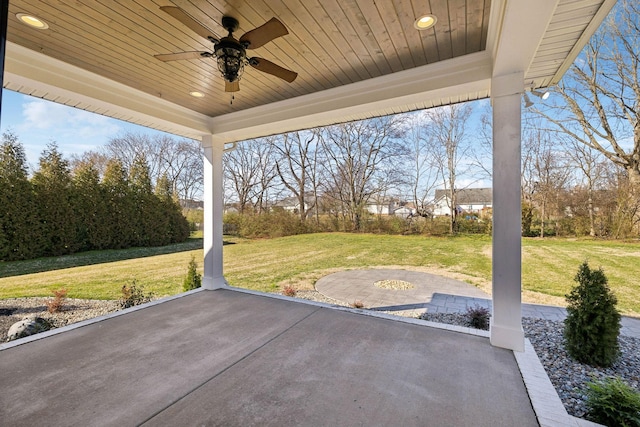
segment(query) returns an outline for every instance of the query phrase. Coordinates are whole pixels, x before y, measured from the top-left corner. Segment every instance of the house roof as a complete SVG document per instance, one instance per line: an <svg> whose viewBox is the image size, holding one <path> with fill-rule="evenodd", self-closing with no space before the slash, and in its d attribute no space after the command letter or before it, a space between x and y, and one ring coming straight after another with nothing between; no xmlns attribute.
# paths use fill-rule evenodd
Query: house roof
<svg viewBox="0 0 640 427"><path fill-rule="evenodd" d="M215 143L230 142L282 132L484 98L491 94L491 77L523 72L523 85L536 89L557 83L614 4L616 0L549 0L541 2L506 0L440 0L436 1L306 0L257 1L193 0L130 0L126 2L10 0L3 86L12 90L194 139L213 134ZM224 14L239 19L238 36L277 16L290 33L250 52L299 73L293 84L248 67L241 81L241 88L232 103L212 59L160 62L153 55L174 52L212 50L210 42L161 10L159 6L178 6L219 38L226 34L220 23ZM47 30L37 30L20 23L16 16L19 12L33 14L49 23ZM434 28L419 32L413 25L416 16L433 13L438 19ZM188 95L193 90L206 95L200 99Z"/></svg>
<svg viewBox="0 0 640 427"><path fill-rule="evenodd" d="M460 189L456 190L457 205L492 205L492 188L476 188L474 189ZM439 189L435 191L435 198L436 202L445 199L448 195L448 190Z"/></svg>

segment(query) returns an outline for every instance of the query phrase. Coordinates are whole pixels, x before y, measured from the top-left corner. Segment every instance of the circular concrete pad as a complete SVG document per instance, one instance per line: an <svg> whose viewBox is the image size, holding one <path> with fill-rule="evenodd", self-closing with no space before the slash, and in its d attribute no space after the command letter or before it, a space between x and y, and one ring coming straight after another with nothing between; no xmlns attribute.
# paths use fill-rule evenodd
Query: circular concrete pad
<svg viewBox="0 0 640 427"><path fill-rule="evenodd" d="M316 282L316 290L327 297L350 304L359 301L363 303L364 307L378 310L391 311L414 310L426 307L431 300L434 293L440 293L481 298L488 298L487 294L481 290L467 283L427 273L397 269L368 269L366 270L352 270L335 273L323 277ZM395 280L408 282L412 284L414 288L400 290L380 288L373 284L381 280Z"/></svg>

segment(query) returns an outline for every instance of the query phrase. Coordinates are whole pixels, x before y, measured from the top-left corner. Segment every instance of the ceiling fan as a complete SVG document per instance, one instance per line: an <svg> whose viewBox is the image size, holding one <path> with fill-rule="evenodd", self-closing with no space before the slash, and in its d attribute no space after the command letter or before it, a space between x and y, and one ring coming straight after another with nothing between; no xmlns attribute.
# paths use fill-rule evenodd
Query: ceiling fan
<svg viewBox="0 0 640 427"><path fill-rule="evenodd" d="M204 58L216 58L219 71L224 79L226 92L234 92L239 91L239 81L243 73L246 64L262 72L276 76L290 83L296 79L297 73L293 72L265 59L257 57L247 57L246 50L260 47L274 39L289 34L286 28L278 19L273 18L261 26L247 32L238 40L233 37L233 32L238 29L239 24L236 19L228 16L222 16L222 26L229 32L226 37L218 38L214 36L210 30L202 25L180 8L172 6L161 6L161 10L167 13L199 35L214 43L213 51L196 51L154 55L154 57L162 61L167 61Z"/></svg>

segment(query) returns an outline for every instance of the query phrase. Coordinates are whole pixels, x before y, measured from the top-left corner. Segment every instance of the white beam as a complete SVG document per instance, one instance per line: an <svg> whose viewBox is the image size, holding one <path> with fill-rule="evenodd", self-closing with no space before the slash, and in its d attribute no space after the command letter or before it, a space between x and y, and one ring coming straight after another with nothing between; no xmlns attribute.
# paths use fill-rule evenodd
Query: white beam
<svg viewBox="0 0 640 427"><path fill-rule="evenodd" d="M491 68L491 59L485 51L441 62L391 74L295 98L212 118L214 142L224 143L248 139L273 134L343 122L352 117L382 115L387 111L395 109L406 111L416 109L405 106L432 104L437 105L448 104L452 99L463 98L471 94L479 94L479 97L487 97L490 88Z"/></svg>
<svg viewBox="0 0 640 427"><path fill-rule="evenodd" d="M212 135L207 135L202 138L202 144L204 151L204 235L203 243L204 251L204 264L203 287L210 290L221 288L227 286L223 273L223 159L224 145L213 143Z"/></svg>
<svg viewBox="0 0 640 427"><path fill-rule="evenodd" d="M521 96L523 92L523 73L519 72L492 78L493 131L493 219L492 260L492 297L493 303L490 332L492 345L518 351L524 351L524 336L521 320L521 142Z"/></svg>
<svg viewBox="0 0 640 427"><path fill-rule="evenodd" d="M488 48L492 49L492 55L494 59L493 68L493 76L500 76L522 71L526 74L534 58L535 54L558 4L559 0L537 0L533 1L525 0L494 0L497 10L492 9L490 13L500 13L500 8L505 8L501 23L495 22L492 28L498 34L490 34Z"/></svg>
<svg viewBox="0 0 640 427"><path fill-rule="evenodd" d="M104 115L121 118L130 122L198 140L204 135L211 134L209 117L165 100L130 87L7 41L4 84L5 88L29 94L39 93L46 99L64 98L68 100L66 104L73 106L84 104L90 106L89 111L100 111Z"/></svg>

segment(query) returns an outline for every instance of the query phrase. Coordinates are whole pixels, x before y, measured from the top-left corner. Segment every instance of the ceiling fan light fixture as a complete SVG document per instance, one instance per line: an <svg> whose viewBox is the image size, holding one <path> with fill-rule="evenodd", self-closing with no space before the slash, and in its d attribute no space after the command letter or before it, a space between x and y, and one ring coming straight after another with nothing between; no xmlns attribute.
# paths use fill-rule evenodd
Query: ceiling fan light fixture
<svg viewBox="0 0 640 427"><path fill-rule="evenodd" d="M246 59L246 52L239 43L228 42L223 40L215 46L215 55L217 59L218 68L225 81L232 82L239 80L243 73Z"/></svg>
<svg viewBox="0 0 640 427"><path fill-rule="evenodd" d="M33 15L25 13L17 13L16 16L19 21L33 28L43 30L48 29L49 25L43 20Z"/></svg>
<svg viewBox="0 0 640 427"><path fill-rule="evenodd" d="M418 30L424 30L428 29L432 27L436 24L438 18L434 15L428 14L424 15L417 18L414 23L414 27Z"/></svg>

